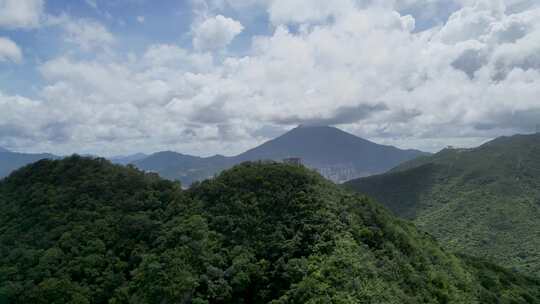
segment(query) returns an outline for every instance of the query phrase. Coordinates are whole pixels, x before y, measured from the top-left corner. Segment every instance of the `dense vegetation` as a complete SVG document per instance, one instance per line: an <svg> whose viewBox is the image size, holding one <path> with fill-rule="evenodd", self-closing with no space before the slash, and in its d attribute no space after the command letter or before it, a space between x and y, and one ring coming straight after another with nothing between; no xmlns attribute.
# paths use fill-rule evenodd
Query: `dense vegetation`
<svg viewBox="0 0 540 304"><path fill-rule="evenodd" d="M182 191L180 185L137 170L113 165L103 159L91 159L76 156L57 161L45 160L19 170L0 183L0 302L17 303L349 303L540 303L540 281L513 273L478 259L456 256L443 250L433 238L417 230L412 224L395 218L370 200L343 190L302 167L272 163L246 163L224 172L216 178L196 185L189 190Z"/></svg>
<svg viewBox="0 0 540 304"><path fill-rule="evenodd" d="M446 149L435 155L418 159L404 164L386 174L352 181L347 186L373 197L400 216L413 220L422 229L433 235L446 247L452 250L490 259L502 265L520 270L529 274L540 275L540 134L499 138L475 149Z"/></svg>

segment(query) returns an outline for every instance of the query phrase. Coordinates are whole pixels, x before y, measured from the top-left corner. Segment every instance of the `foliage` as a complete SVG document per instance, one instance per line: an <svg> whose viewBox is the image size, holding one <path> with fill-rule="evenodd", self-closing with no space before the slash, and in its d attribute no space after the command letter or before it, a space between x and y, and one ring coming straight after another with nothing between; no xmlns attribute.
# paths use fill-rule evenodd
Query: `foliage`
<svg viewBox="0 0 540 304"><path fill-rule="evenodd" d="M422 229L435 236L445 247L454 251L489 259L499 264L536 276L540 274L540 134L499 138L476 149L446 149L430 157L424 157L404 164L386 174L361 179L349 182L346 186L375 198L399 216L413 220Z"/></svg>
<svg viewBox="0 0 540 304"><path fill-rule="evenodd" d="M412 224L395 218L369 199L343 190L302 167L272 163L245 163L223 173L214 179L194 185L190 190L182 191L179 184L162 180L155 175L142 173L131 167L115 166L104 160L74 156L58 161L44 160L19 170L0 183L0 295L10 303L361 303L540 303L540 281L515 274L481 260L456 256L443 250L431 236L417 230Z"/></svg>

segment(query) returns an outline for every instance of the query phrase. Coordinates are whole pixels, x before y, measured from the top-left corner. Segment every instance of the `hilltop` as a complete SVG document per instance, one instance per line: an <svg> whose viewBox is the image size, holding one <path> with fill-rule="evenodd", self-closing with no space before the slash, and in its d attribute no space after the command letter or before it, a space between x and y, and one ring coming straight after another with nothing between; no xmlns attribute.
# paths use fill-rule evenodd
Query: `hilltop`
<svg viewBox="0 0 540 304"><path fill-rule="evenodd" d="M397 219L371 200L344 190L301 166L272 163L245 163L223 172L215 179L196 184L189 191L183 191L178 183L163 180L154 174L146 174L131 167L116 166L103 159L92 159L75 156L59 160L43 160L17 171L0 183L0 298L17 303L412 303L540 303L540 281L510 272L483 260L455 255L441 248L431 236L416 229L411 223Z"/></svg>
<svg viewBox="0 0 540 304"><path fill-rule="evenodd" d="M422 229L436 236L446 247L455 251L492 259L500 264L533 274L540 275L540 134L533 134L498 138L475 149L446 149L434 155L417 159L403 164L385 174L351 181L345 186L374 197L399 216L413 220Z"/></svg>

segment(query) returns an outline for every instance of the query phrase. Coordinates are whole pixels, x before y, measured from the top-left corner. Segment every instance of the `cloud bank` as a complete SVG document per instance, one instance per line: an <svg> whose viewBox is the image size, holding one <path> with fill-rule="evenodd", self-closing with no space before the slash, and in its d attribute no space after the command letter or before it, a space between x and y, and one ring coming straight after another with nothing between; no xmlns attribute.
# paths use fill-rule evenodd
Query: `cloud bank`
<svg viewBox="0 0 540 304"><path fill-rule="evenodd" d="M82 151L111 154L169 149L204 155L216 153L233 154L263 141L268 137L299 124L334 124L356 134L385 143L434 151L447 145L470 146L499 135L533 131L540 118L540 10L537 1L447 0L368 1L340 0L334 2L306 0L253 1L248 7L232 2L207 7L230 7L244 14L256 6L265 11L272 29L269 35L253 36L249 48L240 56L222 51L248 26L217 13L196 21L192 27L192 48L158 43L148 46L142 54L117 54L83 59L66 54L44 61L38 69L46 82L37 99L0 94L0 105L3 115L0 126L0 146L67 152ZM84 49L87 41L101 41L97 38L85 40L71 39ZM102 37L94 31L82 31L92 37Z"/></svg>

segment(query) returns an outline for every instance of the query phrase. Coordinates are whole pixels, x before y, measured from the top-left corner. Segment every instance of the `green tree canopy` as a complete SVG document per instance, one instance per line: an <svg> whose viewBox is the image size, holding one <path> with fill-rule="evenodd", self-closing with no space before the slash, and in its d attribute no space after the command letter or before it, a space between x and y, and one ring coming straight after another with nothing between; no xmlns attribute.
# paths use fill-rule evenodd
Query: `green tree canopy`
<svg viewBox="0 0 540 304"><path fill-rule="evenodd" d="M14 303L540 303L540 281L507 271L485 261L448 253L430 236L417 230L412 223L396 219L383 208L367 198L343 190L303 167L273 163L245 163L224 172L215 178L195 185L190 190L182 191L180 185L129 167L115 166L104 160L75 156L60 160L44 160L19 170L0 183L0 299Z"/></svg>

